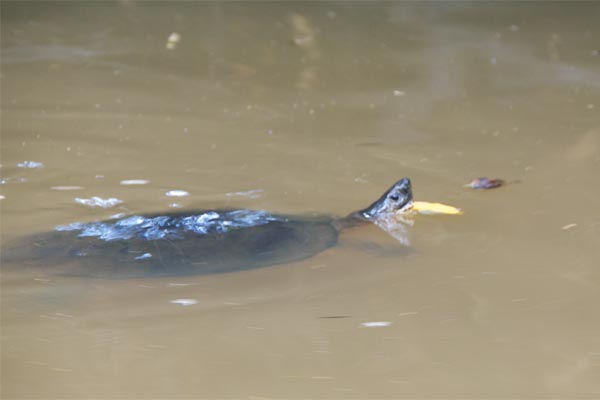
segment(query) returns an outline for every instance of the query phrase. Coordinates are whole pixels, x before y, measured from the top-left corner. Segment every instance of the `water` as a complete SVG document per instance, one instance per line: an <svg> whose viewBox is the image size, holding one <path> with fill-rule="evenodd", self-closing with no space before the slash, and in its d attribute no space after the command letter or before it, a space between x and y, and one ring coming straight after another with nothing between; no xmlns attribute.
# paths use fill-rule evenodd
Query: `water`
<svg viewBox="0 0 600 400"><path fill-rule="evenodd" d="M345 232L338 246L302 262L237 273L177 278L110 280L39 275L29 270L2 270L2 397L85 398L178 397L209 398L538 397L600 397L599 241L600 75L596 3L251 3L122 3L2 3L2 243L61 225L171 209L248 208L286 214L344 214L367 206L402 175L412 178L416 200L439 201L463 208L464 216L419 216L411 230L412 247L409 252L375 226ZM472 191L461 186L479 176L499 177L514 183L489 191ZM94 198L123 200L112 208L89 207L74 200ZM17 163L41 163L42 167L22 168ZM174 191L187 192L188 196L167 196Z"/></svg>

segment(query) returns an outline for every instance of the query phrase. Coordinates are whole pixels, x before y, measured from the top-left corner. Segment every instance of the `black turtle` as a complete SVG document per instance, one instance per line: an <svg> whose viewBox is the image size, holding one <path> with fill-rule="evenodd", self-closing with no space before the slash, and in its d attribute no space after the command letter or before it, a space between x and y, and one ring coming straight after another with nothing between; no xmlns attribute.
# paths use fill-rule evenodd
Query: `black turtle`
<svg viewBox="0 0 600 400"><path fill-rule="evenodd" d="M3 261L17 261L21 264L45 266L50 265L61 266L61 272L65 274L113 278L124 277L171 276L222 273L286 263L310 257L336 244L341 230L370 222L383 226L395 222L395 213L410 209L412 202L411 184L409 178L403 178L395 184L376 201L368 207L342 218L324 216L304 217L271 214L265 211L249 210L207 210L130 216L119 219L98 222L78 223L56 227L54 231L27 238L14 251L2 252Z"/></svg>

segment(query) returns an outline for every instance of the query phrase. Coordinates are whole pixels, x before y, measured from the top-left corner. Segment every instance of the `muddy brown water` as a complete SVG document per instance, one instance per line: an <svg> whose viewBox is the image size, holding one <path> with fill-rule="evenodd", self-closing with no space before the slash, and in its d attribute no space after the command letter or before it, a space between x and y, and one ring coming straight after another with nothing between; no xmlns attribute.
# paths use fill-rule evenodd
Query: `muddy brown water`
<svg viewBox="0 0 600 400"><path fill-rule="evenodd" d="M416 199L443 202L463 208L464 216L418 217L411 229L411 252L397 252L398 244L374 226L345 232L338 246L309 259L291 264L230 274L158 279L110 280L60 277L45 269L2 268L1 398L491 398L600 398L600 220L598 211L600 158L600 8L598 3L251 3L122 3L2 3L2 62L1 212L2 246L15 239L71 222L103 219L117 213L168 211L174 203L184 208L239 207L300 214L323 213L342 215L370 204L392 183L405 175L412 178ZM499 177L518 182L492 191L471 191L461 186L477 176ZM124 203L111 209L91 208L74 202L74 198L118 198ZM24 160L43 163L43 168L17 168ZM121 180L148 180L146 185L121 185ZM170 190L188 191L185 197L166 197Z"/></svg>

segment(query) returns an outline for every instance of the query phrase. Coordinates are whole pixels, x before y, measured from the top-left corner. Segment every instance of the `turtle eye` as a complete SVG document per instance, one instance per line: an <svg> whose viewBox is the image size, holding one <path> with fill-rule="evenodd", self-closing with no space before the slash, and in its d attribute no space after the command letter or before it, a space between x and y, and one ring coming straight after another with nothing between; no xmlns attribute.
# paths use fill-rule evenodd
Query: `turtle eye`
<svg viewBox="0 0 600 400"><path fill-rule="evenodd" d="M399 196L397 195L392 195L391 194L390 199L394 201L398 201L399 200Z"/></svg>

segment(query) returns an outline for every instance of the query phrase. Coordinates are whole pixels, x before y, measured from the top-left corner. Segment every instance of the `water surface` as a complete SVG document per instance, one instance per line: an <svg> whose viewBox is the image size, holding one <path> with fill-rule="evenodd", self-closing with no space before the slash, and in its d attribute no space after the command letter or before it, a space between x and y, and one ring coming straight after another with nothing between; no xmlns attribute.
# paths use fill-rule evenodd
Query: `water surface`
<svg viewBox="0 0 600 400"><path fill-rule="evenodd" d="M345 232L339 245L312 258L291 264L229 274L155 279L104 280L55 276L51 270L7 269L2 271L2 398L175 398L390 398L409 397L596 398L600 396L599 239L600 90L599 7L595 2L511 3L143 3L124 1L113 3L2 3L1 83L2 95L1 196L2 244L61 225L173 209L249 208L287 214L319 213L341 215L367 206L400 177L410 176L417 200L439 201L463 208L461 217L419 217L411 229L412 249L407 251L375 226ZM500 177L514 183L491 191L471 191L461 186L477 176ZM112 208L91 207L74 200L95 197L123 201Z"/></svg>

